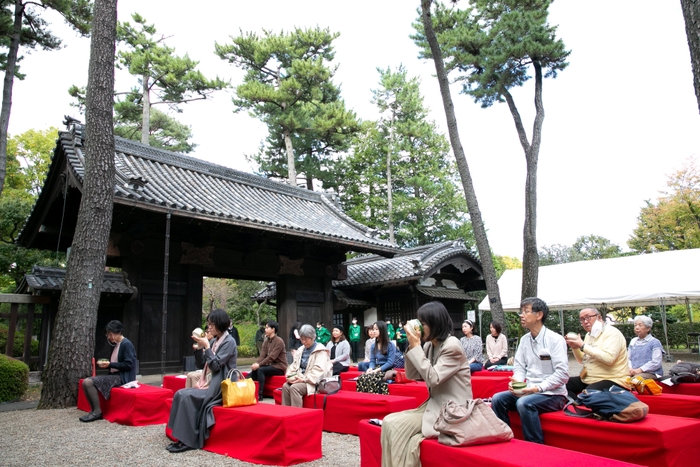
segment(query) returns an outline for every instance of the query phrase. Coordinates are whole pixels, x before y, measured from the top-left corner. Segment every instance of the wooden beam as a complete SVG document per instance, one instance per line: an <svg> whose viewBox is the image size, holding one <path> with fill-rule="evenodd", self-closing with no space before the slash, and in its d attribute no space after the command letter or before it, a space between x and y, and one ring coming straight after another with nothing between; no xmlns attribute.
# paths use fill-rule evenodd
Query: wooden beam
<svg viewBox="0 0 700 467"><path fill-rule="evenodd" d="M51 302L51 297L47 296L38 296L22 294L0 294L0 303L18 303L27 304L31 303L38 304L46 304Z"/></svg>

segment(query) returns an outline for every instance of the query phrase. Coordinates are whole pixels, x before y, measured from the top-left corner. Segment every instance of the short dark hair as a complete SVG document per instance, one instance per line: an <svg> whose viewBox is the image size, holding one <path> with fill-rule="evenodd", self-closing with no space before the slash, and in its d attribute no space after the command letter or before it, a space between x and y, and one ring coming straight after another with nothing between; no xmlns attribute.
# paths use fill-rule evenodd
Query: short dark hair
<svg viewBox="0 0 700 467"><path fill-rule="evenodd" d="M214 325L217 330L222 333L227 331L231 323L231 321L227 313L222 309L216 309L207 316L206 321Z"/></svg>
<svg viewBox="0 0 700 467"><path fill-rule="evenodd" d="M496 331L498 336L499 335L500 335L502 331L502 327L501 324L495 321L490 322L490 326L494 328Z"/></svg>
<svg viewBox="0 0 700 467"><path fill-rule="evenodd" d="M535 297L529 297L522 300L520 304L521 311L524 306L530 305L533 312L542 312L543 314L542 320L543 324L546 321L549 311L548 305L542 299Z"/></svg>
<svg viewBox="0 0 700 467"><path fill-rule="evenodd" d="M121 335L123 333L123 329L124 329L123 325L120 321L116 320L111 320L113 321L108 322L106 326L105 327L105 332L110 332L112 333Z"/></svg>
<svg viewBox="0 0 700 467"><path fill-rule="evenodd" d="M442 342L449 337L454 327L453 322L445 306L441 302L433 301L424 304L417 310L417 316L419 320L426 323L430 329L430 335L425 338L426 342L435 339Z"/></svg>
<svg viewBox="0 0 700 467"><path fill-rule="evenodd" d="M275 333L275 335L277 335L279 330L279 326L278 322L270 320L270 321L267 322L267 326L274 329Z"/></svg>

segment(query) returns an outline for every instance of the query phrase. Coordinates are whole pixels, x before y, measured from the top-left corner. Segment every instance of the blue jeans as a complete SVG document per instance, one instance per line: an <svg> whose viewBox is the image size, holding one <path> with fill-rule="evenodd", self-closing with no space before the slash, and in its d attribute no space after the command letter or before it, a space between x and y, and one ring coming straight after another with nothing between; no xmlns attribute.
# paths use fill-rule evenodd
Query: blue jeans
<svg viewBox="0 0 700 467"><path fill-rule="evenodd" d="M483 368L483 364L479 362L475 362L470 364L470 372L473 373L477 371L481 371Z"/></svg>
<svg viewBox="0 0 700 467"><path fill-rule="evenodd" d="M535 394L519 397L519 398L507 391L496 393L492 399L492 407L497 417L510 426L510 422L508 411L512 411L517 410L521 420L521 424L524 440L536 443L544 444L543 434L538 414L562 410L565 405L567 400L565 396L561 395L553 395Z"/></svg>
<svg viewBox="0 0 700 467"><path fill-rule="evenodd" d="M369 370L369 362L362 362L358 363L358 371L363 372L365 372L368 368Z"/></svg>

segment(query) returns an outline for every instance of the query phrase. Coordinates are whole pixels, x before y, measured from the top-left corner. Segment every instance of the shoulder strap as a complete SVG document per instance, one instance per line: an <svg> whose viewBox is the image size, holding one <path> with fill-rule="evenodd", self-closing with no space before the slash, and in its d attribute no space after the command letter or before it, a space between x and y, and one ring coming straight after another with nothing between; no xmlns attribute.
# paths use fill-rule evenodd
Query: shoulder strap
<svg viewBox="0 0 700 467"><path fill-rule="evenodd" d="M563 410L566 415L579 418L595 418L595 414L590 410L579 409L573 402L568 402L563 409ZM573 411L567 409L571 406L573 409Z"/></svg>

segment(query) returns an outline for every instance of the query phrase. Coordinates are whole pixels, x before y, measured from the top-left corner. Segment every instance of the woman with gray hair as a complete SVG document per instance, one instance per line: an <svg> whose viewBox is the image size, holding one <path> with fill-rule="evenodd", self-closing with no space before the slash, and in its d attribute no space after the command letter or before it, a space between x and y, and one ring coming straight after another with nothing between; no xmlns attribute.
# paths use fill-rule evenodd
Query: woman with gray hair
<svg viewBox="0 0 700 467"><path fill-rule="evenodd" d="M629 372L630 376L640 376L645 379L656 379L663 375L662 361L663 353L663 347L659 340L650 334L653 322L649 316L639 315L634 318L634 331L637 336L630 341L628 352Z"/></svg>
<svg viewBox="0 0 700 467"><path fill-rule="evenodd" d="M304 324L299 331L302 346L294 354L294 359L291 365L287 368L286 381L282 389L282 405L298 407L303 407L303 396L315 394L316 384L322 378L332 376L332 365L325 346L315 341L316 337L316 332L312 326Z"/></svg>

